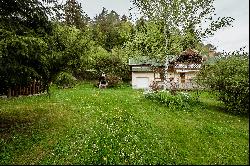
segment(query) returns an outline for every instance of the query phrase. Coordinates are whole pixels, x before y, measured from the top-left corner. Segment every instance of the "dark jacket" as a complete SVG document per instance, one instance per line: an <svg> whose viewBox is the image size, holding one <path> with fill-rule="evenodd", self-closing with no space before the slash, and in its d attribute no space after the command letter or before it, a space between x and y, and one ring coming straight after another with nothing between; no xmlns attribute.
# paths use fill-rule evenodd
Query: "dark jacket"
<svg viewBox="0 0 250 166"><path fill-rule="evenodd" d="M102 75L99 79L99 82L102 84L106 84L106 82L107 82L105 77L103 76Z"/></svg>

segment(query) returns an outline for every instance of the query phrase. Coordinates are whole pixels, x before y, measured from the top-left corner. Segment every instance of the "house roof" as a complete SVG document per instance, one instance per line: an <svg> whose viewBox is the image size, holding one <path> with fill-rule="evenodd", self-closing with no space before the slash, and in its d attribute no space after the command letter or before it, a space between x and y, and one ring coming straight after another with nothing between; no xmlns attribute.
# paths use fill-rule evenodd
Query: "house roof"
<svg viewBox="0 0 250 166"><path fill-rule="evenodd" d="M181 53L181 55L188 56L195 56L199 55L199 52L197 50L188 48L189 49L187 49Z"/></svg>
<svg viewBox="0 0 250 166"><path fill-rule="evenodd" d="M155 59L144 56L143 57L133 58L129 59L129 65L134 66L143 66L141 65L150 66L164 66L164 63L162 63L158 61Z"/></svg>
<svg viewBox="0 0 250 166"><path fill-rule="evenodd" d="M200 53L196 50L188 48L179 55L178 56L167 56L166 58L168 57L168 62L169 60L170 64L179 63L186 63L184 62L193 63L202 63L203 59L201 55L198 54ZM141 57L133 58L129 59L129 65L132 66L164 66L165 64L165 63L157 61L156 59L150 58L146 56Z"/></svg>
<svg viewBox="0 0 250 166"><path fill-rule="evenodd" d="M132 71L135 72L151 72L154 70L149 66L135 66L137 67L132 67Z"/></svg>
<svg viewBox="0 0 250 166"><path fill-rule="evenodd" d="M197 50L191 49L189 48L184 51L177 57L176 58L174 61L175 62L183 63L186 62L201 63L202 63L203 58L202 57Z"/></svg>

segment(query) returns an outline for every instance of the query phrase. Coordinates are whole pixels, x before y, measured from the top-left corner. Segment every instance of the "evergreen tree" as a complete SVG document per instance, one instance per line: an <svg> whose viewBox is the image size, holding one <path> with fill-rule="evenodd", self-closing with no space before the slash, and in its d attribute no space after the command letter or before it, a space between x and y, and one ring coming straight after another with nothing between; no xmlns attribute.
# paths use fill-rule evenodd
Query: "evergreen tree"
<svg viewBox="0 0 250 166"><path fill-rule="evenodd" d="M81 6L82 5L78 3L77 0L67 0L65 5L64 6L64 19L66 24L69 25L73 25L77 27L75 28L81 29L85 27L88 24L89 18L83 11Z"/></svg>

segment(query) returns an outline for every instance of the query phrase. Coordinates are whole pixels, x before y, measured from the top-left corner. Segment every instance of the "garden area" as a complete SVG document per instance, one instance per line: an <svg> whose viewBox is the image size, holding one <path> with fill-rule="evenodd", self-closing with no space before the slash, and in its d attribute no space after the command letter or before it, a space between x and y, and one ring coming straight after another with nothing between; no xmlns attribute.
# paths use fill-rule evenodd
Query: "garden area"
<svg viewBox="0 0 250 166"><path fill-rule="evenodd" d="M218 165L222 164L233 165L249 165L249 53L242 49L231 52L217 52L215 46L203 42L219 30L233 25L234 17L217 17L215 12L214 1L175 0L171 1L151 0L130 0L131 4L140 11L141 17L134 20L130 16L120 15L113 10L109 11L105 8L95 17L91 18L84 12L80 2L76 0L66 0L65 2L41 0L10 0L0 2L0 165L17 165L32 164L36 165L69 164L113 164L132 165L151 164ZM170 68L168 61L178 57L183 51L190 49L199 52L201 63L194 80L199 86L191 91L180 91L174 88L166 90L158 89L158 85L148 91L132 89L132 68L129 64L129 60L135 58L142 59L146 57L163 64L166 71ZM160 78L167 82L167 73L161 69ZM205 20L207 27L200 26Z"/></svg>
<svg viewBox="0 0 250 166"><path fill-rule="evenodd" d="M224 104L212 93L203 91L198 93L194 92L186 92L184 96L187 95L197 101L185 109L181 109L164 105L154 100L150 100L144 92L140 90L133 90L129 85L124 84L117 88L101 89L94 87L92 83L85 82L77 84L75 88L63 89L59 89L53 85L51 88L51 95L27 96L12 98L4 98L0 99L0 139L1 150L0 151L0 165L14 164L113 164L186 164L191 165L208 164L248 165L249 161L249 120L247 116L233 115L225 111Z"/></svg>

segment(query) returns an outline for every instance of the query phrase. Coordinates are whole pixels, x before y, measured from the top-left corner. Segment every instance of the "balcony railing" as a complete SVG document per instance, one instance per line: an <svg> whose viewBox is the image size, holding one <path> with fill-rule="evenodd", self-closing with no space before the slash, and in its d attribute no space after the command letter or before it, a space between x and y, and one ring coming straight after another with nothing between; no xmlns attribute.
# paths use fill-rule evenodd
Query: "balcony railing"
<svg viewBox="0 0 250 166"><path fill-rule="evenodd" d="M189 64L181 63L175 63L174 69L180 69L195 70L199 70L200 69L202 65L201 64L193 63Z"/></svg>

